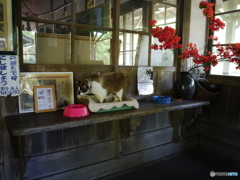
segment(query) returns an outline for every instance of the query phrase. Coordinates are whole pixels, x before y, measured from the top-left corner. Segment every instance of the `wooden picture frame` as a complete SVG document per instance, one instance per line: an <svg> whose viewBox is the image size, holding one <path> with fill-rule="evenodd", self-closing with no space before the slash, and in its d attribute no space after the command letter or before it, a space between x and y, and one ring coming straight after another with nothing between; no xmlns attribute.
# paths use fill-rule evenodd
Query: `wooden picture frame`
<svg viewBox="0 0 240 180"><path fill-rule="evenodd" d="M38 113L53 111L57 111L56 102L55 90L54 85L47 85L45 86L34 86L34 96L35 112Z"/></svg>
<svg viewBox="0 0 240 180"><path fill-rule="evenodd" d="M73 72L23 72L25 73L20 73L21 94L18 99L19 99L19 113L26 113L33 112L35 111L34 106L33 87L36 86L50 85L54 85L56 93L56 101L57 109L63 109L66 105L73 104L74 104L74 99L73 78Z"/></svg>
<svg viewBox="0 0 240 180"><path fill-rule="evenodd" d="M95 7L95 0L88 0L87 3L87 9L89 9Z"/></svg>
<svg viewBox="0 0 240 180"><path fill-rule="evenodd" d="M16 22L16 0L1 0L0 5L0 54L9 55L16 55L17 53L17 32L16 27L17 29Z"/></svg>

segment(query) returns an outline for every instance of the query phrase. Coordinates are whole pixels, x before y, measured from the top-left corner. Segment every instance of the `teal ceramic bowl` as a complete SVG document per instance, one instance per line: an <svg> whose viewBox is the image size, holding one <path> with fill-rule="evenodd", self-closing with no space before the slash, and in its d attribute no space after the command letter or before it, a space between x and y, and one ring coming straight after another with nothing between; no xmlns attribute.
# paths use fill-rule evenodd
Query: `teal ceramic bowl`
<svg viewBox="0 0 240 180"><path fill-rule="evenodd" d="M169 96L155 95L157 96L152 96L153 101L158 104L165 104L170 103L171 99L171 97Z"/></svg>

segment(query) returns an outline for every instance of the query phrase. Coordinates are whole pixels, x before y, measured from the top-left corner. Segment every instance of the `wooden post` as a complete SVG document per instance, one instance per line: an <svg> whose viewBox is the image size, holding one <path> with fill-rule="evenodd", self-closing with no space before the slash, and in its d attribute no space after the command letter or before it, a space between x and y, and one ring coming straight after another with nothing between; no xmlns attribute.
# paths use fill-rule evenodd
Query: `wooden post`
<svg viewBox="0 0 240 180"><path fill-rule="evenodd" d="M121 137L120 133L119 122L121 120L116 120L118 121L113 121L113 128L114 144L114 150L115 158L118 159L121 157L122 149Z"/></svg>
<svg viewBox="0 0 240 180"><path fill-rule="evenodd" d="M174 129L173 130L173 141L176 142L180 141L182 138L182 122L184 118L184 110L180 110L176 111L171 111L170 114L170 120L172 125Z"/></svg>
<svg viewBox="0 0 240 180"><path fill-rule="evenodd" d="M118 72L118 64L120 48L119 31L119 24L120 8L120 0L114 0L113 3L113 20L114 18L113 25L114 29L112 37L111 48L112 55L111 59L112 59L113 70L114 72Z"/></svg>

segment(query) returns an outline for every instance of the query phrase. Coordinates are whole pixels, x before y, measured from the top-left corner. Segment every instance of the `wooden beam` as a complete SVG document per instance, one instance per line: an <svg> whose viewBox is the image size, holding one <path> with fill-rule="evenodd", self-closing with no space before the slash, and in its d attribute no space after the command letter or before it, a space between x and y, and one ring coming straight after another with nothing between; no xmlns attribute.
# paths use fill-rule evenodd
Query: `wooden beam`
<svg viewBox="0 0 240 180"><path fill-rule="evenodd" d="M112 35L111 50L112 54L111 58L113 67L113 71L116 72L118 71L118 64L120 48L119 32L119 28L120 10L120 0L116 0L114 1L113 2L113 6L112 11L113 20L113 24L114 30Z"/></svg>

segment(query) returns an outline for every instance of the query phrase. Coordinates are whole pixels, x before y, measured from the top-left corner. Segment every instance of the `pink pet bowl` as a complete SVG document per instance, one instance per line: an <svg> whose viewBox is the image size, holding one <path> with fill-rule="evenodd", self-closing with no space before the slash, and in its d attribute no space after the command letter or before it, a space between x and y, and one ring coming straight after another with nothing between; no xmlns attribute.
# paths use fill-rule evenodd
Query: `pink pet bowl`
<svg viewBox="0 0 240 180"><path fill-rule="evenodd" d="M69 117L80 117L89 115L89 112L87 106L82 104L72 104L74 105L69 105L65 107L63 115Z"/></svg>

